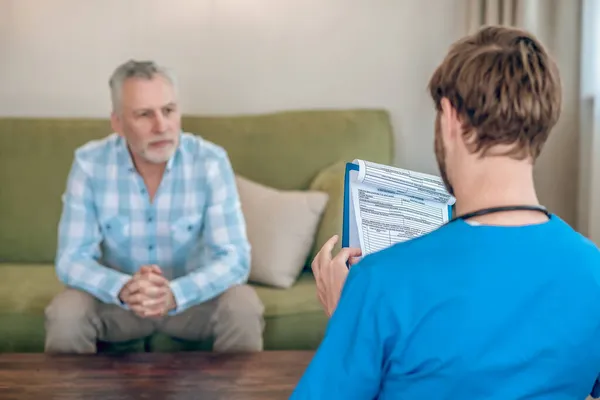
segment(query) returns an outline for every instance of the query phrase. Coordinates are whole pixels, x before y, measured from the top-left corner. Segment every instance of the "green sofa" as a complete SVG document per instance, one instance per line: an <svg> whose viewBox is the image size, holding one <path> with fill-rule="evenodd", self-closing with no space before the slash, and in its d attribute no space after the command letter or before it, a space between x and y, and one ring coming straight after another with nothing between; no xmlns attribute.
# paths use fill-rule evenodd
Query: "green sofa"
<svg viewBox="0 0 600 400"><path fill-rule="evenodd" d="M42 352L44 342L44 308L62 288L55 275L53 265L57 235L57 225L61 210L61 197L75 149L87 141L104 137L111 132L108 119L0 118L0 352ZM375 109L354 109L350 110L300 110L257 115L213 116L184 116L182 129L199 135L224 147L227 151L235 171L259 183L283 190L323 190L329 193L330 198L316 234L313 250L307 260L307 265L316 251L329 236L341 232L341 223L344 163L356 157L389 164L393 158L393 136L388 112ZM266 308L265 349L315 349L323 336L327 321L317 301L314 281L309 268L305 268L295 285L289 289L278 289L257 285L256 289ZM185 343L158 336L129 343L101 344L100 351L164 351L209 349L211 343Z"/></svg>

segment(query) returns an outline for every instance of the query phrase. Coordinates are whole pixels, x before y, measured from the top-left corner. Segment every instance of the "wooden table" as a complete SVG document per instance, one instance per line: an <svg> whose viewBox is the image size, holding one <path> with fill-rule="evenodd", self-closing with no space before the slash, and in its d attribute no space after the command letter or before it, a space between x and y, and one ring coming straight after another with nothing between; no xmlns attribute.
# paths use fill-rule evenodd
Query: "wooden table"
<svg viewBox="0 0 600 400"><path fill-rule="evenodd" d="M21 400L34 399L38 400L101 399L105 400L128 399L166 399L170 400L191 399L210 400L214 399L245 400L288 399L311 359L314 352L276 351L235 355L208 353L148 353L117 355L85 355L77 356L33 354L0 354L0 399L5 400L17 399Z"/></svg>

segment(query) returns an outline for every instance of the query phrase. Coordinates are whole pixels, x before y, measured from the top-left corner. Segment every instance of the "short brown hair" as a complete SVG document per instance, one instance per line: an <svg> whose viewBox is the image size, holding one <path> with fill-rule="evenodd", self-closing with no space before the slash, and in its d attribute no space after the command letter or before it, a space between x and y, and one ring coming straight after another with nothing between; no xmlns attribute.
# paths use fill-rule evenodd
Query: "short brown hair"
<svg viewBox="0 0 600 400"><path fill-rule="evenodd" d="M557 66L541 44L532 34L519 29L501 26L488 26L454 43L445 59L434 73L429 83L429 90L438 112L441 112L441 98L447 98L456 111L463 124L463 131L472 147L472 151L485 155L490 148L497 145L514 145L507 155L522 159L530 155L535 161L561 113L561 84Z"/></svg>

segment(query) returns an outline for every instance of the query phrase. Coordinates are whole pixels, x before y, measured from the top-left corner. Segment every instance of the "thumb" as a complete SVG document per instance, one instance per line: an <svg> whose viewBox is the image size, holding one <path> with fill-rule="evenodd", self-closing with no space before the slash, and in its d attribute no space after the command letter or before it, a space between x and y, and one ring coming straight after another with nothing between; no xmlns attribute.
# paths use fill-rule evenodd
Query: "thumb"
<svg viewBox="0 0 600 400"><path fill-rule="evenodd" d="M145 265L139 268L138 274L142 275L155 274L162 275L162 272L160 268L156 265Z"/></svg>
<svg viewBox="0 0 600 400"><path fill-rule="evenodd" d="M146 274L150 272L151 271L151 267L146 265L142 266L141 266L138 271L141 274Z"/></svg>
<svg viewBox="0 0 600 400"><path fill-rule="evenodd" d="M331 253L333 249L339 238L338 235L333 235L323 246L323 250L328 253Z"/></svg>

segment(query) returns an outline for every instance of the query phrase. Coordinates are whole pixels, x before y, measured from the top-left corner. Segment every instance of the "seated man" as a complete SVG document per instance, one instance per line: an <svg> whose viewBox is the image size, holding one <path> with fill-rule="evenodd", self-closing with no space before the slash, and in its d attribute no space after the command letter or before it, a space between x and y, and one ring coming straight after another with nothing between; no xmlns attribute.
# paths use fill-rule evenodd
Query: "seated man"
<svg viewBox="0 0 600 400"><path fill-rule="evenodd" d="M181 132L181 117L174 80L170 73L151 62L130 61L118 67L110 80L113 110L111 120L115 133L101 140L88 143L76 150L63 200L64 206L59 227L59 241L56 262L57 276L68 288L55 297L46 309L46 335L45 348L47 352L91 353L97 352L97 341L118 342L147 337L157 332L185 340L212 339L217 352L262 350L263 306L254 290L245 283L249 274L250 250L232 168L223 149L196 136Z"/></svg>
<svg viewBox="0 0 600 400"><path fill-rule="evenodd" d="M590 393L600 368L600 252L597 247L539 204L533 180L533 165L559 117L561 106L561 85L556 65L543 47L530 33L506 27L487 27L455 43L430 80L429 89L437 112L434 146L441 175L449 192L456 196L456 219L427 235L398 244L353 263L361 250L345 248L332 259L331 252L337 237L326 243L313 262L320 300L330 317L326 335L291 399L487 399L583 399Z"/></svg>

